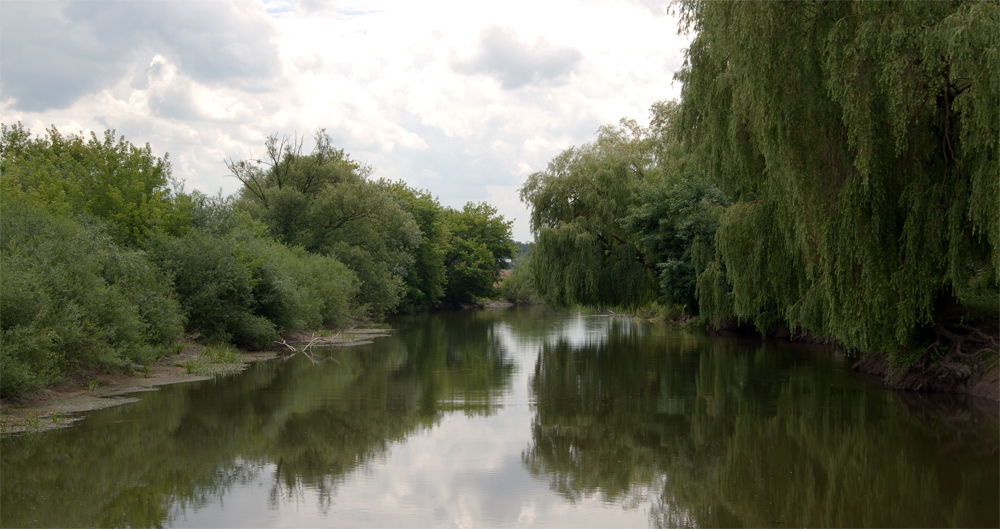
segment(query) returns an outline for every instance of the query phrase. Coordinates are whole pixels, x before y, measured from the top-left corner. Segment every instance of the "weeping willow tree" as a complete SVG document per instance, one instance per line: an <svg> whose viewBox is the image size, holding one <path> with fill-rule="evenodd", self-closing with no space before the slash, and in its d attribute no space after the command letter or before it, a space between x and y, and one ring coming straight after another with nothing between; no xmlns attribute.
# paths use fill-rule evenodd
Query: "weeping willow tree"
<svg viewBox="0 0 1000 529"><path fill-rule="evenodd" d="M532 207L531 226L536 243L532 269L536 289L546 302L559 305L582 304L592 306L639 306L656 298L656 263L647 260L634 234L622 226L622 220L640 201L638 190L655 169L656 148L648 132L633 121L622 120L620 127L603 126L593 143L567 149L550 162L546 170L531 174L521 190L521 200Z"/></svg>
<svg viewBox="0 0 1000 529"><path fill-rule="evenodd" d="M717 237L716 268L725 267L727 284L699 277L699 295L725 298L738 318L765 327L777 322L830 335L850 348L895 350L909 345L920 329L931 327L949 304L996 303L997 268L1000 255L1000 179L997 159L1000 134L1000 3L992 2L716 2L681 0L682 26L696 34L678 78L683 83L681 129L693 154L737 201L722 218ZM731 287L731 297L721 296L720 290Z"/></svg>

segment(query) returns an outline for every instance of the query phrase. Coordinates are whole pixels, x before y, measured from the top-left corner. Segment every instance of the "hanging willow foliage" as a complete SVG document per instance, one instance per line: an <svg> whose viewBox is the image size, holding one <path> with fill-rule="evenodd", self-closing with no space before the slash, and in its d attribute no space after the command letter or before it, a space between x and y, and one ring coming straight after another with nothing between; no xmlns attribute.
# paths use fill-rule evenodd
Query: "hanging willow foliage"
<svg viewBox="0 0 1000 529"><path fill-rule="evenodd" d="M591 306L639 306L655 299L657 288L655 263L647 262L635 234L623 227L622 220L639 202L639 188L655 169L656 145L647 131L633 121L622 120L620 127L606 126L600 129L595 142L566 150L549 163L547 169L530 175L521 190L521 200L532 207L531 224L536 240L532 270L536 287L546 302L561 305L581 304Z"/></svg>
<svg viewBox="0 0 1000 529"><path fill-rule="evenodd" d="M1000 182L997 157L1000 134L1000 2L720 2L681 0L682 25L695 35L679 78L683 83L681 129L694 154L738 201L724 215L717 236L718 259L724 266L731 289L734 315L763 326L778 321L831 335L849 347L868 350L904 346L919 328L933 321L943 299L966 301L978 283L995 287L1000 250Z"/></svg>

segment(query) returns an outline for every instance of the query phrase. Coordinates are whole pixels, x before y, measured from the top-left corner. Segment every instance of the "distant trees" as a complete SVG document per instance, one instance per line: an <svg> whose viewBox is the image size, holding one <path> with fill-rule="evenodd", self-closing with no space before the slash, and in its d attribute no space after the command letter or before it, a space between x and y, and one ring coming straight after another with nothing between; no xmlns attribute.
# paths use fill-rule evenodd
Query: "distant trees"
<svg viewBox="0 0 1000 529"><path fill-rule="evenodd" d="M521 198L532 207L532 228L536 235L535 260L531 267L540 296L550 303L637 307L662 299L665 303L686 306L689 312L696 312L695 281L692 247L696 244L712 248L719 212L728 200L700 174L686 168L669 131L678 107L670 103L658 103L652 108L653 124L648 128L623 119L618 127L602 126L594 143L566 150L551 162L546 170L531 174L521 190Z"/></svg>
<svg viewBox="0 0 1000 529"><path fill-rule="evenodd" d="M244 184L240 194L240 207L268 226L270 232L281 241L336 258L357 274L361 284L358 300L373 314L386 314L401 305L410 310L426 309L442 302L463 303L494 295L493 285L501 268L514 253L510 225L489 204L468 204L460 211L444 208L427 192L410 189L403 183L369 179L373 169L353 161L343 151L332 147L328 135L320 129L312 154L301 154L301 144L271 136L266 143L266 160L229 161L229 169Z"/></svg>
<svg viewBox="0 0 1000 529"><path fill-rule="evenodd" d="M410 189L403 184L370 179L371 169L352 160L343 150L332 148L328 134L318 132L316 148L306 156L298 143L268 138L265 160L229 161L229 167L244 185L238 196L210 198L196 192L187 195L171 178L168 157L156 157L149 146L137 147L108 131L103 138L61 135L54 127L38 138L18 124L2 128L0 167L0 257L4 271L0 289L0 396L11 397L43 387L81 370L133 370L173 350L182 333L204 342L228 342L259 348L290 331L347 325L355 318L469 302L494 295L499 271L514 254L509 224L487 204L468 204L461 212L442 207L429 193Z"/></svg>
<svg viewBox="0 0 1000 529"><path fill-rule="evenodd" d="M231 161L227 164L233 175L243 183L240 206L266 225L272 235L285 244L301 246L308 251L329 255L348 266L362 282L357 300L375 314L384 314L396 307L405 294L405 277L413 262L412 254L420 242L420 230L412 215L408 214L384 181L369 181L371 169L351 160L343 150L333 148L328 135L322 130L316 134L316 145L311 154L302 155L300 143L279 140L273 135L266 142L266 161Z"/></svg>
<svg viewBox="0 0 1000 529"><path fill-rule="evenodd" d="M420 231L420 241L413 254L414 262L405 278L406 290L399 309L409 312L415 312L438 306L445 294L445 287L447 283L445 259L450 247L451 232L447 220L447 213L430 193L412 189L400 181L387 186L407 212L412 215Z"/></svg>
<svg viewBox="0 0 1000 529"><path fill-rule="evenodd" d="M523 249L514 259L510 273L503 281L499 288L501 297L508 302L519 304L534 304L540 302L539 297L534 285L533 260L533 245L523 245L519 244Z"/></svg>
<svg viewBox="0 0 1000 529"><path fill-rule="evenodd" d="M631 208L639 205L638 189L656 177L652 145L648 133L634 122L623 120L620 127L605 126L600 129L594 143L566 150L550 162L545 170L531 174L521 190L521 199L532 206L531 227L536 239L533 267L535 282L540 295L549 303L607 306L640 306L655 298L656 264L647 260L635 236L621 224Z"/></svg>
<svg viewBox="0 0 1000 529"><path fill-rule="evenodd" d="M448 250L445 256L446 274L445 299L452 303L467 303L479 298L491 298L497 295L493 285L499 280L500 271L507 267L507 261L513 257L516 250L511 237L511 223L498 214L495 208L485 203L474 204L470 202L460 211L446 209L445 217L451 237Z"/></svg>

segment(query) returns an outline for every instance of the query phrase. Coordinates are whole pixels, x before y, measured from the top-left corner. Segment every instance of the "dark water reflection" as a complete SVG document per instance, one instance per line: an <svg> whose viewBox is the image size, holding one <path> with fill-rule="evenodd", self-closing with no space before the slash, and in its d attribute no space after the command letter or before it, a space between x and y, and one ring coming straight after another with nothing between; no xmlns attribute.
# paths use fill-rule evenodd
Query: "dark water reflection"
<svg viewBox="0 0 1000 529"><path fill-rule="evenodd" d="M0 526L400 526L554 526L1000 526L1000 436L993 406L946 397L901 395L879 389L850 372L841 358L796 348L681 333L669 327L589 315L526 309L415 316L390 322L399 330L369 346L329 351L318 365L302 358L258 364L241 375L138 394L140 403L91 413L75 428L0 440Z"/></svg>

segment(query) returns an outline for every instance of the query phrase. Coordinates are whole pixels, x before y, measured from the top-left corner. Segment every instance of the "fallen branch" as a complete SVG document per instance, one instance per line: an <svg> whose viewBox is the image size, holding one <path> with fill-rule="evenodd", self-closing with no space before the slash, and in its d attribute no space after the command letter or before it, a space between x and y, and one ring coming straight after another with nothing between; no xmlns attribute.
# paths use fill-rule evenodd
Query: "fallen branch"
<svg viewBox="0 0 1000 529"><path fill-rule="evenodd" d="M318 337L313 333L310 340L301 350L296 348L283 339L279 342L274 340L274 344L282 345L293 351L290 355L283 357L282 361L286 361L295 356L296 354L301 353L307 357L314 365L326 360L332 360L340 365L340 362L334 358L328 358L321 360L317 360L308 350L315 347L317 343L321 343L321 337ZM340 335L339 331L332 339Z"/></svg>

